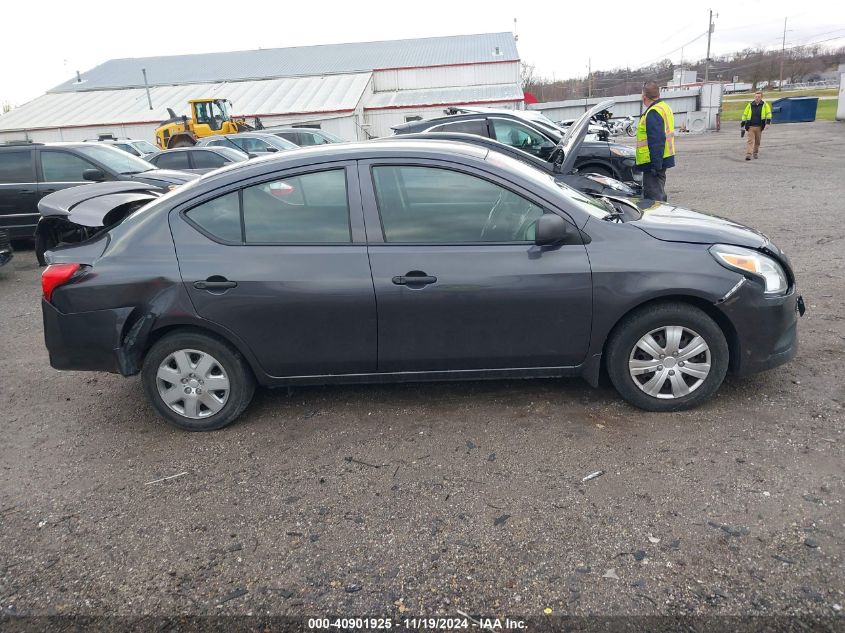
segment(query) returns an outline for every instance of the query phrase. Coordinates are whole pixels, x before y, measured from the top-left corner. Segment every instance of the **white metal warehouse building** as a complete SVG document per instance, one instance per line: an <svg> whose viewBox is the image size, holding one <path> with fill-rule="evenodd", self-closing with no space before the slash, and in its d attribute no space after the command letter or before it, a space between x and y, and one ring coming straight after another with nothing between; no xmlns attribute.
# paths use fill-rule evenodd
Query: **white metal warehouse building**
<svg viewBox="0 0 845 633"><path fill-rule="evenodd" d="M392 126L417 117L425 118L442 115L445 107L455 105L482 105L504 108L522 108L523 93L520 87L519 58L513 33L500 33L173 56L109 60L0 117L0 140L74 141L92 138L104 133L152 141L157 124L168 118L168 106L178 114L189 114L187 99L213 97L230 99L233 113L250 121L257 115L265 126L312 124L350 140L390 135ZM142 69L146 70L150 109Z"/></svg>

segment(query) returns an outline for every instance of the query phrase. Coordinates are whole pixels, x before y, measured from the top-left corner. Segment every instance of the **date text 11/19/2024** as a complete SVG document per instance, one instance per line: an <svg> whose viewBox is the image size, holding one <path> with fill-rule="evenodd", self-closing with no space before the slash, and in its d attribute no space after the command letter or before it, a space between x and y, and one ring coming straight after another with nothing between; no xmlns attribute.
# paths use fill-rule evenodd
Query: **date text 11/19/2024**
<svg viewBox="0 0 845 633"><path fill-rule="evenodd" d="M416 617L404 618L395 621L391 618L344 617L340 618L309 618L307 625L309 629L316 630L389 630L393 628L411 630L443 630L476 629L493 631L502 630L526 630L526 622L520 619L463 616L465 617Z"/></svg>

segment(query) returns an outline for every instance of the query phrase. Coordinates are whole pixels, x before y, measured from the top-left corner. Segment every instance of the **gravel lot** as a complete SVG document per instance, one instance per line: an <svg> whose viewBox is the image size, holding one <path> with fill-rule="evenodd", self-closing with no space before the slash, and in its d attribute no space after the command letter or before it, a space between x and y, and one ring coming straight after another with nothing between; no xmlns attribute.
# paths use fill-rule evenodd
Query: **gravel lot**
<svg viewBox="0 0 845 633"><path fill-rule="evenodd" d="M145 402L138 378L51 370L42 339L38 270L32 250L17 252L13 270L0 274L0 419L5 433L0 448L0 603L7 614L146 615L205 614L456 616L457 610L494 616L541 617L547 607L555 615L791 615L832 619L831 628L841 627L845 602L845 432L845 271L843 223L845 124L823 122L776 126L764 133L760 160L746 163L737 125L719 133L678 139L678 167L669 172L669 200L753 225L769 235L791 255L809 311L800 324L801 350L791 364L754 377L728 380L714 400L696 411L670 415L641 412L623 403L609 385L595 390L578 380L339 387L262 391L235 426L209 435L178 432L163 424ZM606 474L583 484L582 477L600 469Z"/></svg>

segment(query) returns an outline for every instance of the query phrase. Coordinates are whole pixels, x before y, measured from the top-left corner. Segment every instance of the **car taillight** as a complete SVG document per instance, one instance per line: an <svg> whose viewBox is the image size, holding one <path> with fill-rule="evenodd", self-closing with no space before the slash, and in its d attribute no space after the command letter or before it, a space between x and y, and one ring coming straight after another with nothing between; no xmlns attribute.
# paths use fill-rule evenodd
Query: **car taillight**
<svg viewBox="0 0 845 633"><path fill-rule="evenodd" d="M53 291L58 287L66 283L81 269L81 265L77 263L62 263L60 264L50 264L42 273L42 289L44 298L48 301L51 301Z"/></svg>

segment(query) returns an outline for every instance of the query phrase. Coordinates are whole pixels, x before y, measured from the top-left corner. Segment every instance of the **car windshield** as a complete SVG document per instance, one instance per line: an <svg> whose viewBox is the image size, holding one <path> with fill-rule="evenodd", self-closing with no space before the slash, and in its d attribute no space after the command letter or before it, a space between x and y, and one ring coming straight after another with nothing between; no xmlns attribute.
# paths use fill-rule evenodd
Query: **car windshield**
<svg viewBox="0 0 845 633"><path fill-rule="evenodd" d="M581 209L592 216L603 219L609 215L609 209L602 203L580 192L569 186L557 181L549 174L536 167L531 166L521 161L501 153L490 150L487 159L491 164L516 172L536 185L539 193L546 192L557 198L563 197L568 203Z"/></svg>
<svg viewBox="0 0 845 633"><path fill-rule="evenodd" d="M346 141L338 136L326 131L321 130L314 133L326 139L330 142L335 143L341 143Z"/></svg>
<svg viewBox="0 0 845 633"><path fill-rule="evenodd" d="M104 165L109 169L119 174L133 174L148 171L156 168L152 164L121 150L105 145L92 145L76 148L79 152L89 157L94 159Z"/></svg>
<svg viewBox="0 0 845 633"><path fill-rule="evenodd" d="M241 162L246 160L250 157L246 153L230 147L220 146L215 147L215 151L220 154L232 161L237 162Z"/></svg>
<svg viewBox="0 0 845 633"><path fill-rule="evenodd" d="M159 150L156 147L147 141L142 140L133 142L134 147L140 151L146 154L156 152Z"/></svg>

